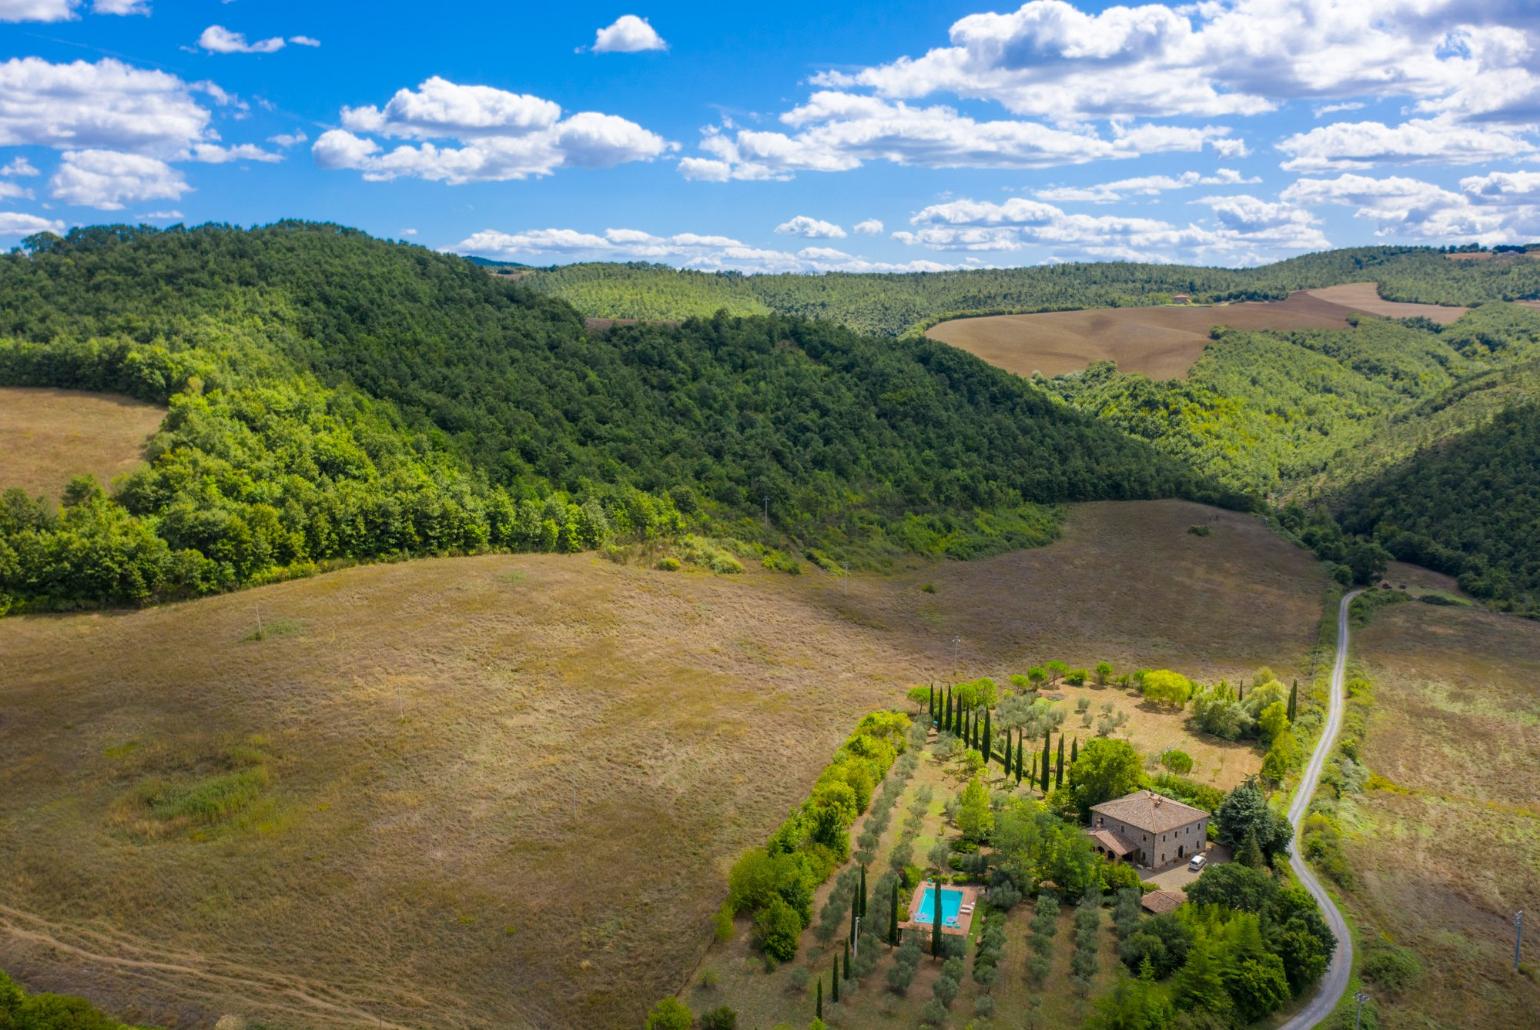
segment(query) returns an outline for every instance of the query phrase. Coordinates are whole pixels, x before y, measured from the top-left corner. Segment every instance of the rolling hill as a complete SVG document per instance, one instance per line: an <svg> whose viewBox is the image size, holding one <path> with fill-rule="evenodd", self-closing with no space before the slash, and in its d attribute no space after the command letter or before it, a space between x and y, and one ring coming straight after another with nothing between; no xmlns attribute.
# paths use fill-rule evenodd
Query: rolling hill
<svg viewBox="0 0 1540 1030"><path fill-rule="evenodd" d="M932 325L957 317L1165 304L1180 293L1199 303L1284 299L1294 291L1376 281L1385 300L1459 306L1540 296L1540 264L1525 254L1499 254L1486 261L1460 261L1434 248L1386 246L1342 249L1297 257L1259 267L1238 269L1114 262L905 274L746 275L687 271L647 264L579 264L527 271L520 279L531 288L565 299L587 317L674 320L726 310L733 314L778 313L833 321L861 332L887 336L919 334Z"/></svg>
<svg viewBox="0 0 1540 1030"><path fill-rule="evenodd" d="M13 496L0 522L0 595L12 605L64 607L188 596L312 571L328 562L479 550L572 550L672 536L688 528L747 539L750 557L771 549L830 552L843 563L880 564L900 554L976 555L1051 539L1054 514L1042 506L1077 500L1168 496L1227 497L1142 443L1061 406L1039 388L929 340L877 341L831 325L778 316L625 326L595 335L572 307L456 259L329 225L286 223L248 231L219 226L169 231L104 226L38 239L0 260L0 385L114 391L171 408L149 451L149 464L106 493L82 483L62 512Z"/></svg>

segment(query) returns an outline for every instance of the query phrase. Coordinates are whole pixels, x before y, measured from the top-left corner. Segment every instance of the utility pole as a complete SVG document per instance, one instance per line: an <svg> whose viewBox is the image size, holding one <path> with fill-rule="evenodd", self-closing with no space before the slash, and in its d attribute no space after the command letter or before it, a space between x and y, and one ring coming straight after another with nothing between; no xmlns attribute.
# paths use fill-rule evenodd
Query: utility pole
<svg viewBox="0 0 1540 1030"><path fill-rule="evenodd" d="M1515 913L1513 920L1515 928L1514 971L1518 972L1520 967L1523 925L1523 910L1520 910Z"/></svg>
<svg viewBox="0 0 1540 1030"><path fill-rule="evenodd" d="M955 635L952 639L954 663L954 676L960 677L960 659L959 655L960 649L960 636Z"/></svg>
<svg viewBox="0 0 1540 1030"><path fill-rule="evenodd" d="M1368 994L1361 990L1355 993L1354 998L1357 1004L1355 1019L1355 1030L1361 1030L1361 1024L1363 1005L1369 998Z"/></svg>

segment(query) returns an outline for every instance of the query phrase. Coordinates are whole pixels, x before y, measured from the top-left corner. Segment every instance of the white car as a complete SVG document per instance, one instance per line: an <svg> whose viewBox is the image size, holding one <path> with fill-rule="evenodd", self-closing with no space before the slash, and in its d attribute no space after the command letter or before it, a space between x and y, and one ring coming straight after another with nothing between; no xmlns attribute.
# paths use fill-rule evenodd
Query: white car
<svg viewBox="0 0 1540 1030"><path fill-rule="evenodd" d="M1206 863L1206 856L1202 854L1198 854L1192 858L1188 866L1189 871L1196 872L1200 872Z"/></svg>

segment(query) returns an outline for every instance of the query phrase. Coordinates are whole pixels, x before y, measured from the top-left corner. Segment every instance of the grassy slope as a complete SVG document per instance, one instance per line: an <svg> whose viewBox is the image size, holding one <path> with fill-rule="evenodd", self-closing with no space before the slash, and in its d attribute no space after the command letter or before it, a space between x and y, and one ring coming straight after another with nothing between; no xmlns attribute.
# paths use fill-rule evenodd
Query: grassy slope
<svg viewBox="0 0 1540 1030"><path fill-rule="evenodd" d="M1421 979L1399 996L1371 987L1386 1026L1503 1028L1540 1001L1540 970L1531 953L1521 974L1512 973L1512 913L1540 909L1540 805L1534 761L1540 742L1540 625L1473 609L1406 603L1382 609L1355 636L1356 656L1374 681L1376 700L1363 753L1365 764L1386 783L1357 798L1347 856L1362 882L1346 896L1366 941L1380 934L1417 952L1424 966Z"/></svg>
<svg viewBox="0 0 1540 1030"><path fill-rule="evenodd" d="M409 1025L631 1024L655 997L678 986L704 950L728 858L766 835L801 795L860 712L895 701L909 683L961 673L1005 675L1040 657L1180 667L1198 675L1243 675L1263 663L1285 668L1313 641L1323 577L1315 563L1247 517L1176 502L1076 506L1058 544L972 563L931 564L888 578L667 575L581 557L497 556L376 566L133 614L10 619L0 623L8 676L0 688L0 851L15 857L0 870L0 962L39 987L68 986L130 1017L194 1021L231 1010L283 1025L355 1025L363 1012ZM122 959L163 959L169 968L127 970ZM208 825L194 819L202 802L226 814ZM1215 770L1227 759L1218 749L1197 759ZM1214 526L1207 538L1185 532L1200 520Z"/></svg>
<svg viewBox="0 0 1540 1030"><path fill-rule="evenodd" d="M0 388L0 491L17 486L32 496L58 497L71 476L90 473L104 484L142 464L145 442L166 416L163 408L121 397L62 390Z"/></svg>

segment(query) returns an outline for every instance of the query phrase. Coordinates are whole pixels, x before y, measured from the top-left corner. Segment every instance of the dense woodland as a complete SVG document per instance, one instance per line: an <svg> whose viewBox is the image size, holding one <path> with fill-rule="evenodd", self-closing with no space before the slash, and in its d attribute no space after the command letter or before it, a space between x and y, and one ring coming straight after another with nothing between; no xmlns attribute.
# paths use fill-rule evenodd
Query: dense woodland
<svg viewBox="0 0 1540 1030"><path fill-rule="evenodd" d="M1347 331L1224 332L1183 381L1155 382L1105 366L1052 381L1028 382L907 331L948 311L1145 303L1185 291L1200 299L1263 297L1373 274L1393 297L1471 303L1540 290L1540 262L1523 253L1459 260L1430 249L1367 248L1312 255L1250 271L1108 264L907 276L737 276L601 265L493 276L481 265L330 225L283 223L257 230L102 227L36 237L0 260L0 384L110 390L171 407L143 470L116 484L75 483L63 498L0 497L0 610L151 601L233 588L361 559L488 550L576 550L689 539L684 558L729 571L746 558L792 572L804 556L825 567L880 567L901 553L964 558L1052 540L1060 501L1174 496L1280 512L1280 523L1360 582L1393 555L1454 572L1474 593L1521 612L1540 607L1531 515L1537 474L1528 412L1540 401L1540 311L1488 302L1451 326L1363 317ZM559 290L583 307L609 296L646 299L645 316L685 318L592 331Z"/></svg>
<svg viewBox="0 0 1540 1030"><path fill-rule="evenodd" d="M878 564L901 552L962 557L1051 540L1056 502L1174 495L1231 499L1147 445L1065 407L1040 388L930 340L878 341L830 324L783 317L695 319L591 334L571 306L500 279L463 260L325 225L285 223L258 230L96 228L37 238L0 261L0 384L105 389L171 405L146 469L110 486L75 483L62 505L9 493L0 505L0 605L31 607L148 601L230 588L356 559L497 549L576 550L701 530L846 563Z"/></svg>
<svg viewBox="0 0 1540 1030"><path fill-rule="evenodd" d="M1134 263L1071 263L1034 267L900 274L752 275L690 271L649 264L580 264L520 271L522 283L566 300L587 317L674 320L726 310L731 314L777 313L833 321L861 332L887 336L913 335L949 317L1167 303L1174 294L1187 294L1196 302L1283 299L1291 291L1374 279L1387 299L1463 305L1540 296L1540 260L1529 254L1496 254L1484 260L1455 260L1432 248L1366 247L1311 254L1255 268L1233 269Z"/></svg>

